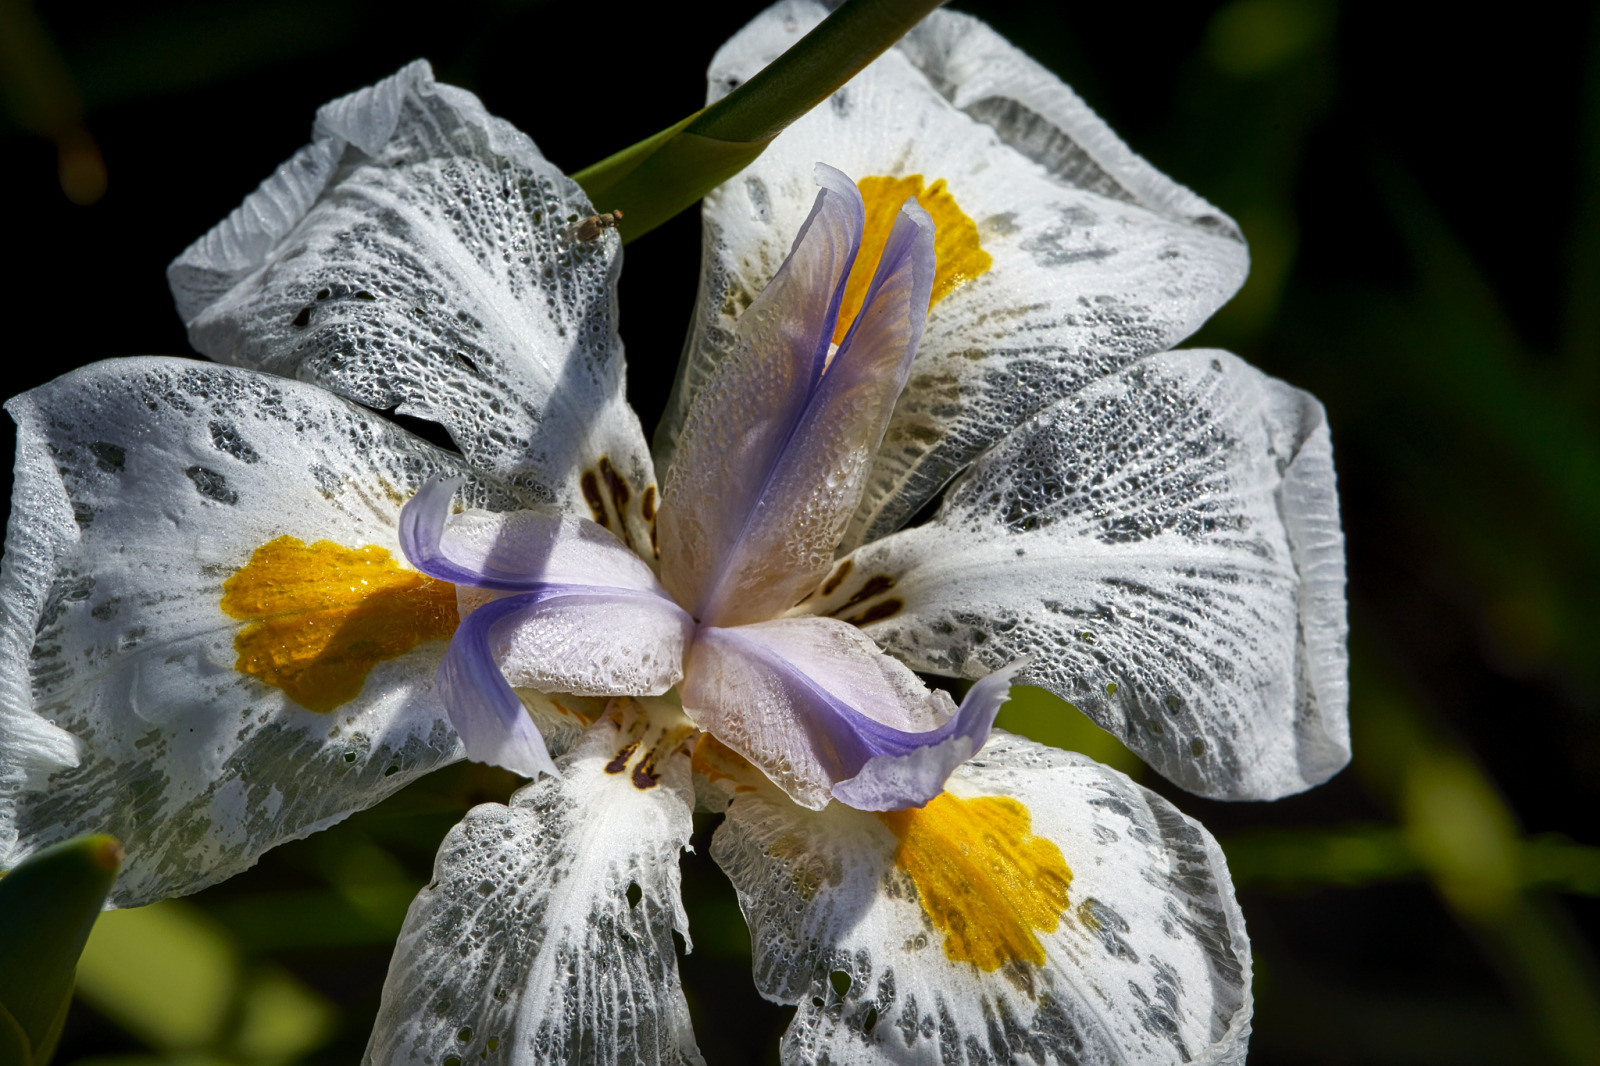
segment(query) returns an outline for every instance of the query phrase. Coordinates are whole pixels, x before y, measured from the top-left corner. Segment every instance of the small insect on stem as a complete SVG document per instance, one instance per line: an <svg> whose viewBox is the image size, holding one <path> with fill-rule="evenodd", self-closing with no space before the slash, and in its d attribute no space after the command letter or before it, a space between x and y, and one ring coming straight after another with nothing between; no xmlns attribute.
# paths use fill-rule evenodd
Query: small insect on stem
<svg viewBox="0 0 1600 1066"><path fill-rule="evenodd" d="M607 213L591 215L573 224L567 231L570 238L587 243L598 239L604 231L615 228L624 216L623 210L618 209Z"/></svg>

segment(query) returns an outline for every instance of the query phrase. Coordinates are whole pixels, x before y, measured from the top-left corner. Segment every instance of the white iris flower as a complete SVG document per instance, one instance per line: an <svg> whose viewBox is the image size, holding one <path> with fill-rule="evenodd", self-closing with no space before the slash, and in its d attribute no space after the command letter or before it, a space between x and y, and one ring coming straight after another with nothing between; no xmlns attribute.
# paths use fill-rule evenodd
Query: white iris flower
<svg viewBox="0 0 1600 1066"><path fill-rule="evenodd" d="M1242 1061L1251 1011L1249 946L1221 853L1205 829L1113 769L989 729L1011 679L1042 685L1078 705L1174 782L1209 797L1272 799L1320 783L1347 761L1342 549L1328 431L1317 401L1219 351L1171 351L1241 284L1248 257L1232 222L1135 156L1063 85L976 20L941 11L775 142L753 166L707 198L705 270L685 358L653 452L626 402L616 320L617 235L582 240L571 223L593 209L527 138L418 64L320 110L312 141L169 270L194 345L223 365L157 358L101 362L10 402L20 436L0 633L0 868L77 832L116 833L128 853L113 900L124 907L197 890L465 755L536 777L505 806L479 806L448 836L398 944L368 1057L373 1063L700 1062L677 974L674 930L688 938L677 873L695 805L727 812L711 846L749 920L760 991L799 1010L783 1044L786 1063ZM786 2L763 14L718 53L709 76L714 99L749 77L820 20L823 8ZM371 408L440 422L461 454L427 445ZM960 706L913 670L976 680Z"/></svg>

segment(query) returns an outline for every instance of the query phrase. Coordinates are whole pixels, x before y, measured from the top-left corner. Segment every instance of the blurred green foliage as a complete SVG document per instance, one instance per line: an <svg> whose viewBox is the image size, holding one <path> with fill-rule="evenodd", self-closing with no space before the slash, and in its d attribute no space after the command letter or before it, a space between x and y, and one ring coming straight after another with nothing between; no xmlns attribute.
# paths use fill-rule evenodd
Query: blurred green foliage
<svg viewBox="0 0 1600 1066"><path fill-rule="evenodd" d="M90 834L43 849L0 878L0 1063L42 1066L52 1059L72 999L75 967L122 863L122 846L109 836Z"/></svg>
<svg viewBox="0 0 1600 1066"><path fill-rule="evenodd" d="M328 1039L336 1011L331 1002L281 967L262 962L247 965L238 940L224 923L185 900L171 900L141 908L109 912L94 929L79 967L78 988L83 1000L147 1044L157 1054L93 1058L103 1066L166 1062L234 1064L238 1066L273 1066L293 1062ZM389 939L399 928L396 920Z"/></svg>

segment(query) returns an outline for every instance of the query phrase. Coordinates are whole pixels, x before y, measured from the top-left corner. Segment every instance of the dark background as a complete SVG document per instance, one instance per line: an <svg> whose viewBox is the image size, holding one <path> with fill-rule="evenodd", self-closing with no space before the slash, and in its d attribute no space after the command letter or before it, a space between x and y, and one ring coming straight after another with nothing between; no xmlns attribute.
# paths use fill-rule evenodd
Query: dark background
<svg viewBox="0 0 1600 1066"><path fill-rule="evenodd" d="M1600 931L1600 611L1600 21L1594 7L1514 5L1489 18L1304 0L1239 0L1180 6L962 3L1067 79L1141 154L1236 217L1252 243L1252 280L1200 335L1319 395L1331 419L1349 547L1355 764L1327 786L1273 805L1208 803L1141 777L1205 823L1227 847L1257 955L1254 1063L1600 1063L1600 992L1592 948ZM418 8L372 2L0 3L0 70L10 110L0 131L0 204L5 205L7 395L101 357L191 353L165 287L164 266L306 140L315 107L422 56L524 130L569 173L676 120L702 103L704 64L758 4L568 4L468 1ZM507 796L511 777L464 765L438 774L333 831L271 853L255 871L159 912L168 926L130 924L91 951L58 1062L347 1063L360 1057L403 906L427 876L438 840L469 804ZM734 899L705 855L707 821L684 871L696 951L682 963L700 1042L710 1064L772 1061L787 1012L757 998ZM629 247L620 293L632 397L649 427L663 403L696 286L699 228L692 211ZM200 1020L160 1016L183 996L139 1000L139 986L191 979L206 958L226 991Z"/></svg>

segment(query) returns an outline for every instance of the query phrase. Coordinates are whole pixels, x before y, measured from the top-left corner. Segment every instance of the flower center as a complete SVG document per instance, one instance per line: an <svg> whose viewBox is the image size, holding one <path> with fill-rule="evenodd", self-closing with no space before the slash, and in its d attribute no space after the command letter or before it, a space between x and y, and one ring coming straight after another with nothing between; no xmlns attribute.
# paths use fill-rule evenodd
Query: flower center
<svg viewBox="0 0 1600 1066"><path fill-rule="evenodd" d="M1044 964L1045 953L1033 930L1054 931L1067 904L1071 872L1054 842L1031 833L1031 816L1025 805L1009 797L980 797L965 801L945 792L923 806L878 815L899 840L894 861L913 879L923 911L945 935L945 953L953 961L969 961L989 973L1014 960Z"/></svg>
<svg viewBox="0 0 1600 1066"><path fill-rule="evenodd" d="M935 250L937 263L930 301L930 308L966 282L989 270L993 258L981 248L976 223L963 212L941 178L925 188L922 174L903 177L865 176L856 183L865 203L865 222L860 253L849 277L832 343L840 344L859 311L900 208L908 197L914 196L936 225Z"/></svg>
<svg viewBox="0 0 1600 1066"><path fill-rule="evenodd" d="M294 537L281 536L256 549L248 563L225 582L220 608L231 617L250 621L235 637L236 669L283 690L293 701L311 711L328 712L356 697L376 663L401 656L426 639L447 639L459 624L454 586L399 566L386 549L373 545L351 549L324 539L309 545Z"/></svg>

